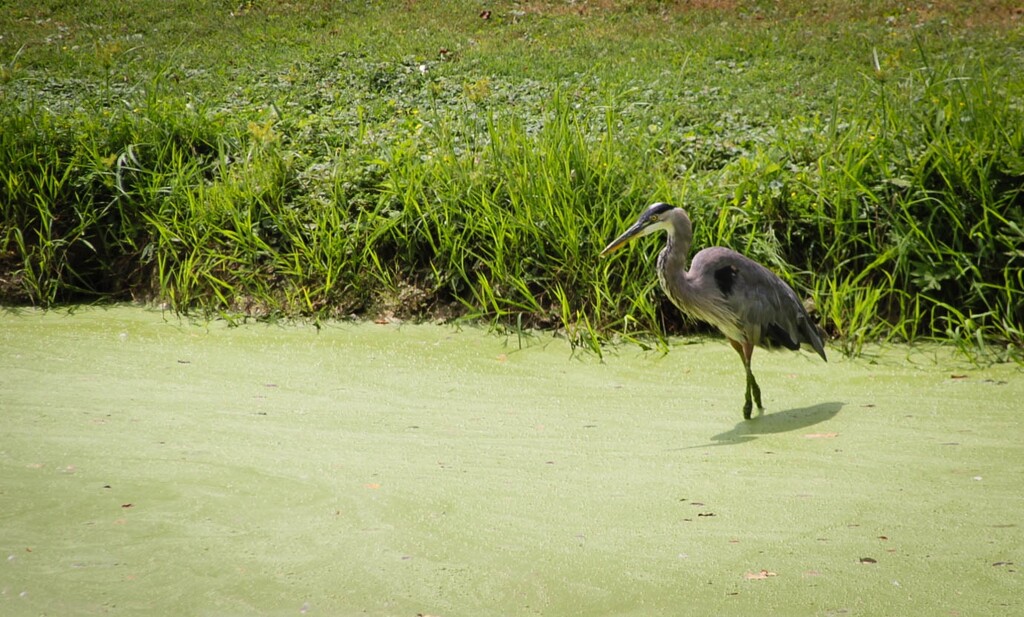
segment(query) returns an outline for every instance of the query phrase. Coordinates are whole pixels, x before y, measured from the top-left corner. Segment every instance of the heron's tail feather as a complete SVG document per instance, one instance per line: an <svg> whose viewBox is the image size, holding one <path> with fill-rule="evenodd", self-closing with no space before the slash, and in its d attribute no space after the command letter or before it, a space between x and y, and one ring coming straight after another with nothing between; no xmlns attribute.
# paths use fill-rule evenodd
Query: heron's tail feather
<svg viewBox="0 0 1024 617"><path fill-rule="evenodd" d="M809 318L803 318L798 320L799 325L801 342L809 344L823 360L827 362L827 358L822 340L817 328Z"/></svg>

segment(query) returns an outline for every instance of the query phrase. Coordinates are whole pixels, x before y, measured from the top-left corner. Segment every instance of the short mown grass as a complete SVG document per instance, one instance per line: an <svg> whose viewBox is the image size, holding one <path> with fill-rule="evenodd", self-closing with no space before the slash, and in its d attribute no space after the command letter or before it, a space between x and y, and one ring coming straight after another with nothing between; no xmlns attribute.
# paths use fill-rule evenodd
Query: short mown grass
<svg viewBox="0 0 1024 617"><path fill-rule="evenodd" d="M653 241L605 262L596 253L648 203L657 199L685 205L697 222L696 245L726 244L770 265L814 304L821 325L848 354L876 340L946 339L980 358L1021 360L1024 341L1024 91L1021 16L1011 2L935 3L914 10L897 3L820 3L814 11L790 2L517 2L319 3L309 6L267 0L248 2L137 3L115 16L101 3L12 2L0 22L0 301L41 305L126 297L167 303L178 311L239 315L331 318L355 314L480 319L510 328L559 328L576 344L596 349L610 337L649 341L690 329L655 288Z"/></svg>

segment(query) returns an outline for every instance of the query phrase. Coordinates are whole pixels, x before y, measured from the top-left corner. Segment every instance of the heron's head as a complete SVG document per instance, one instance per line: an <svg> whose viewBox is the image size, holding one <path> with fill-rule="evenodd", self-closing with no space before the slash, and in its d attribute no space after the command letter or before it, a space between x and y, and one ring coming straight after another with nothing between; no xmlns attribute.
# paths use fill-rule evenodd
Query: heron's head
<svg viewBox="0 0 1024 617"><path fill-rule="evenodd" d="M602 257L620 248L633 240L650 234L660 230L673 231L673 224L671 217L678 208L662 202L658 202L651 205L644 211L633 225L604 248L600 254Z"/></svg>

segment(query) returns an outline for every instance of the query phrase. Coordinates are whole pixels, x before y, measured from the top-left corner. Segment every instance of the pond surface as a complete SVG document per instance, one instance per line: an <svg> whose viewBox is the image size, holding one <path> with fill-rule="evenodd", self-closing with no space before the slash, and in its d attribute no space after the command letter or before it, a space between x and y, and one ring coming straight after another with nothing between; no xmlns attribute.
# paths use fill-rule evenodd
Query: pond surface
<svg viewBox="0 0 1024 617"><path fill-rule="evenodd" d="M620 346L604 357L572 355L565 341L538 336L521 350L517 341L470 328L339 323L322 327L193 323L133 306L61 312L11 311L0 314L0 610L5 615L513 615L1024 615L1024 379L1015 365L974 369L942 347L888 348L851 361L832 351L827 365L811 354L756 352L753 365L764 395L765 415L742 421L743 373L738 356L721 340L677 341L667 356Z"/></svg>

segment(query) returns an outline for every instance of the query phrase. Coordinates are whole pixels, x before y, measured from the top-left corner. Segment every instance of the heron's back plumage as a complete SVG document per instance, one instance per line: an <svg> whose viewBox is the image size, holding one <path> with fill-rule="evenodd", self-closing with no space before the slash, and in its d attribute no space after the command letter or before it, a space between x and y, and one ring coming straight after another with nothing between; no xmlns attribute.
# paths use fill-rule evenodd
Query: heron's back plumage
<svg viewBox="0 0 1024 617"><path fill-rule="evenodd" d="M827 361L823 344L815 326L792 288L766 267L740 253L724 247L708 247L697 253L687 269L687 260L692 234L688 218L679 209L674 228L669 232L667 244L658 257L657 268L660 282L666 294L680 310L694 318L710 323L732 340L767 347L778 345L795 350L805 343Z"/></svg>
<svg viewBox="0 0 1024 617"><path fill-rule="evenodd" d="M774 273L762 265L736 252L720 247L714 247L697 254L703 258L707 253L707 268L715 273L725 271L731 273L731 286L728 292L722 290L723 300L742 330L743 338L738 340L770 348L777 345L796 351L802 344L807 344L826 361L823 344L809 315L793 289ZM696 276L707 276L697 272L698 261L695 257L693 271ZM718 279L724 280L727 276L718 274Z"/></svg>

